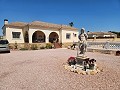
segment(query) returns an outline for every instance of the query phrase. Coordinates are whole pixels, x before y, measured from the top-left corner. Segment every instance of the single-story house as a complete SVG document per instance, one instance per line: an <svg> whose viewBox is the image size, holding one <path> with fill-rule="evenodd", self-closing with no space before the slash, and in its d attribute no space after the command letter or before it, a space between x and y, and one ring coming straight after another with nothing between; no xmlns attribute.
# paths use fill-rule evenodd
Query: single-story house
<svg viewBox="0 0 120 90"><path fill-rule="evenodd" d="M109 32L87 32L88 36L88 41L92 41L90 40L100 42L112 41L116 41L117 35L113 33Z"/></svg>
<svg viewBox="0 0 120 90"><path fill-rule="evenodd" d="M117 37L117 35L113 33L109 32L88 32L88 37L91 38L95 38L93 37L98 38L113 38Z"/></svg>
<svg viewBox="0 0 120 90"><path fill-rule="evenodd" d="M72 27L68 25L62 25L49 23L38 21L34 21L29 23L21 22L14 22L8 23L8 21L6 18L4 21L4 26L2 27L3 31L3 34L4 38L8 40L10 44L11 43L16 43L14 42L21 43L49 43L49 42L53 43L55 41L59 43L67 43L71 42L75 41L73 42L78 42L78 35L79 33L77 28Z"/></svg>

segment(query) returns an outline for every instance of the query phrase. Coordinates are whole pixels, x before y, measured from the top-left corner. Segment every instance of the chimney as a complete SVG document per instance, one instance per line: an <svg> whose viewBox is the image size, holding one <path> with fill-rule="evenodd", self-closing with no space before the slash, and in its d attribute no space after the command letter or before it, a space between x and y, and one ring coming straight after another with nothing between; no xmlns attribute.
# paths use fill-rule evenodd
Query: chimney
<svg viewBox="0 0 120 90"><path fill-rule="evenodd" d="M4 25L8 24L8 19L4 19Z"/></svg>

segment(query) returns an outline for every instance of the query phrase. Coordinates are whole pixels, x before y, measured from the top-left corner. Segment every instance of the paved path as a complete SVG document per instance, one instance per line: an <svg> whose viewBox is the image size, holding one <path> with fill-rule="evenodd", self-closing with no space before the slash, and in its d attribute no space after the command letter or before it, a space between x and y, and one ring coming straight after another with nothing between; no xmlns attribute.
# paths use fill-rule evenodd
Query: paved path
<svg viewBox="0 0 120 90"><path fill-rule="evenodd" d="M50 50L45 50L25 51L11 51L11 53L9 54L0 54L0 90L120 90L120 56L118 56L103 54L87 52L87 56L88 56L91 58L95 58L97 61L100 67L104 68L103 72L99 73L95 75L81 75L65 70L63 66L63 62L64 64L70 56L76 56L76 52L75 50L61 49L52 49Z"/></svg>

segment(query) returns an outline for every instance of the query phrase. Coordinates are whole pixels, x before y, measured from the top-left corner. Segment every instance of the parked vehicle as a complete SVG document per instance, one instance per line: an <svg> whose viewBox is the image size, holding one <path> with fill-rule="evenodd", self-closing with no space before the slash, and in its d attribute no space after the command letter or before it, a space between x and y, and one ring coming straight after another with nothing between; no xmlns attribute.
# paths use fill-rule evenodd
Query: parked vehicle
<svg viewBox="0 0 120 90"><path fill-rule="evenodd" d="M10 52L9 44L8 40L0 40L0 53L3 52L11 53Z"/></svg>

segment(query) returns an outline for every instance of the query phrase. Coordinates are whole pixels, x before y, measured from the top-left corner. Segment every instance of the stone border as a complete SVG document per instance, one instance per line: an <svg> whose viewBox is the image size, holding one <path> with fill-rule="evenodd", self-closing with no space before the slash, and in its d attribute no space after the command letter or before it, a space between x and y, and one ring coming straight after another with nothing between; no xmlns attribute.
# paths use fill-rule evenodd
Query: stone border
<svg viewBox="0 0 120 90"><path fill-rule="evenodd" d="M84 75L94 75L98 73L103 72L103 69L100 69L97 65L96 68L92 70L88 69L86 71L82 70L83 68L83 66L79 65L71 65L71 66L67 64L66 64L64 65L63 65L66 70L79 74Z"/></svg>

